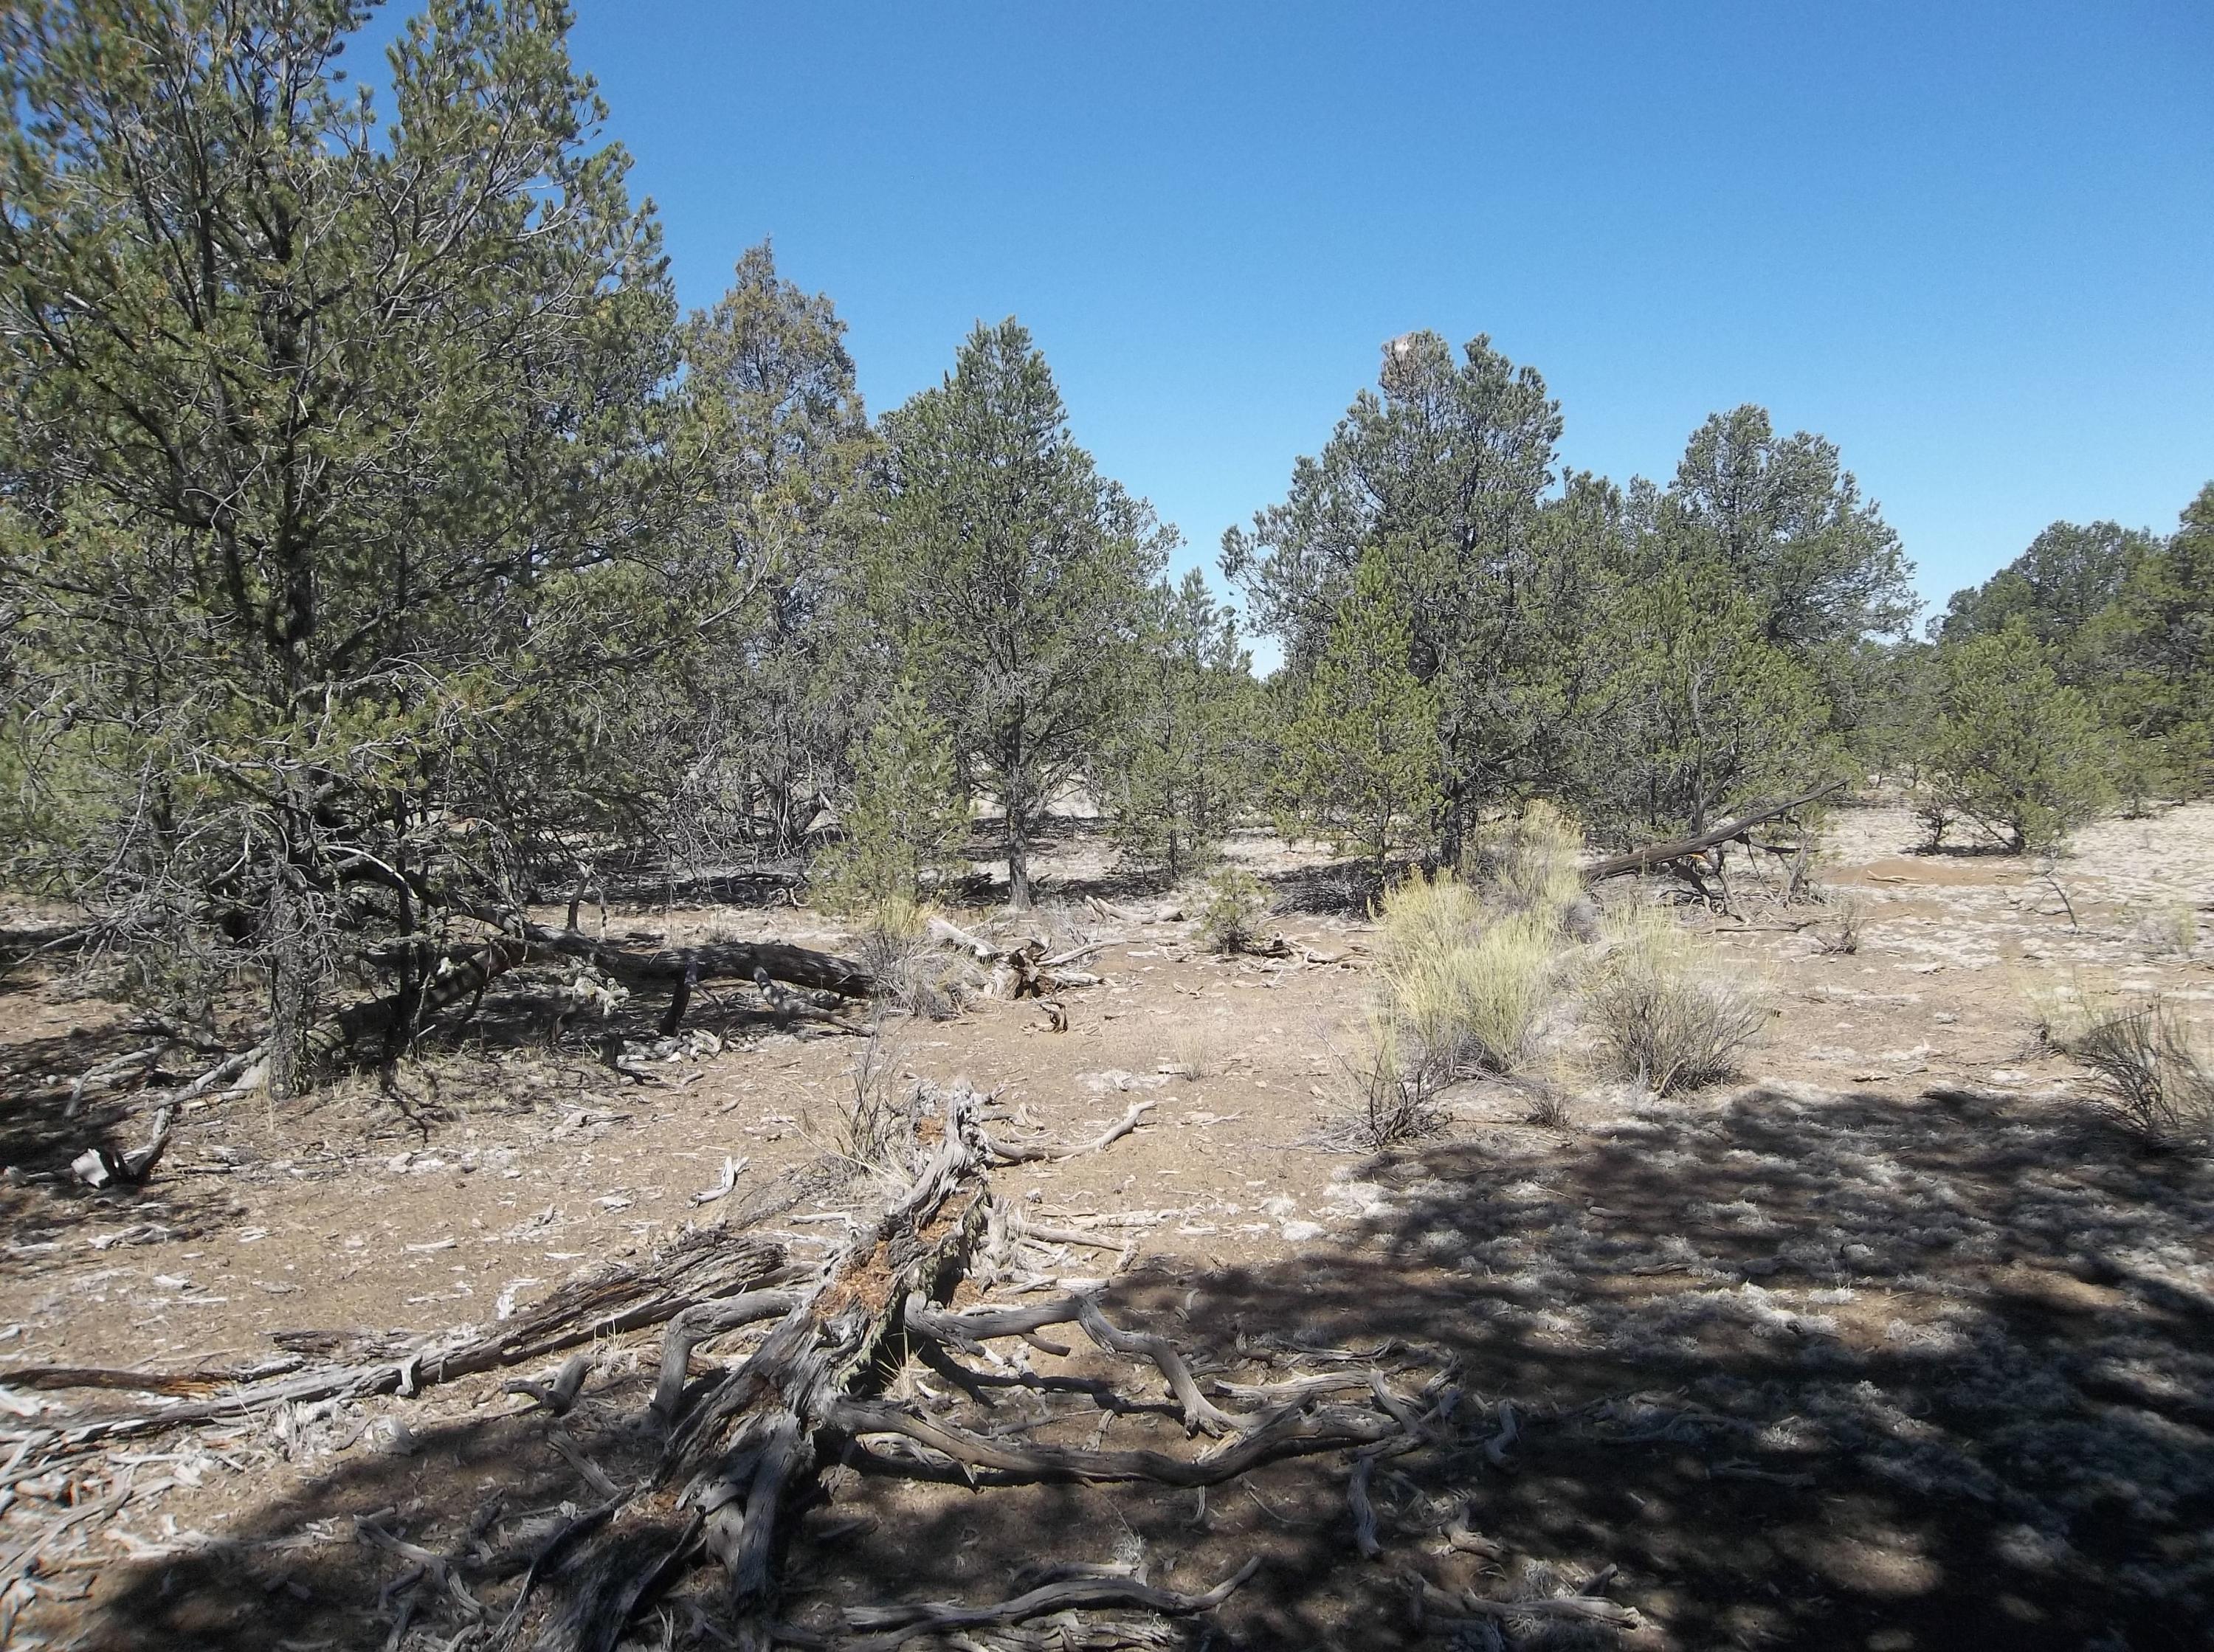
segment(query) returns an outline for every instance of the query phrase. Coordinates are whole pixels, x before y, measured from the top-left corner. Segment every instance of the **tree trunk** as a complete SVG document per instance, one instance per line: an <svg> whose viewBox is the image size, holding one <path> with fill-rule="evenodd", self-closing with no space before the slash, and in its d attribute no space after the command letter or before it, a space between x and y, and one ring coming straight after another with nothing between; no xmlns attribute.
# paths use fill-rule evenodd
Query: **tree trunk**
<svg viewBox="0 0 2214 1652"><path fill-rule="evenodd" d="M270 996L270 1030L267 1040L267 1085L271 1096L283 1100L305 1093L313 1082L315 1047L312 1037L316 1008L314 948L306 930L308 915L287 875L290 868L279 866L268 905L269 948L267 969Z"/></svg>

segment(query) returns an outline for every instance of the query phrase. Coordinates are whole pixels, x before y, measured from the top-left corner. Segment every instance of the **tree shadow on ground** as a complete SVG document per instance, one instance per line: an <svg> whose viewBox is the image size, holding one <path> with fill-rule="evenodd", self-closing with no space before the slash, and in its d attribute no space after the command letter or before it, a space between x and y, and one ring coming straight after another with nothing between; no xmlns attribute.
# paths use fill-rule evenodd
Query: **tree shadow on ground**
<svg viewBox="0 0 2214 1652"><path fill-rule="evenodd" d="M1395 862L1380 870L1372 862L1356 859L1294 868L1265 875L1262 881L1269 890L1271 909L1281 914L1366 918L1390 885L1407 874L1412 863Z"/></svg>
<svg viewBox="0 0 2214 1652"><path fill-rule="evenodd" d="M1275 1464L1202 1497L1155 1486L998 1486L940 1468L937 1484L840 1466L786 1558L791 1617L827 1629L842 1604L1010 1595L1024 1564L1060 1560L1142 1562L1157 1584L1202 1590L1257 1555L1262 1570L1214 1617L1216 1646L1423 1645L1402 1574L1411 1568L1446 1586L1545 1593L1618 1567L1607 1590L1649 1619L1624 1646L2199 1648L2214 1624L2214 1168L2147 1155L2096 1119L2020 1102L1936 1102L1757 1087L1721 1099L1631 1105L1575 1136L1508 1128L1373 1161L1335 1187L1345 1237L1270 1267L1229 1269L1159 1256L1117 1284L1113 1301L1128 1322L1177 1336L1214 1372L1276 1381L1361 1358L1405 1395L1437 1378L1458 1386L1465 1425L1378 1468L1373 1485L1385 1555L1366 1563L1352 1549L1343 1455ZM548 1448L546 1419L463 1420L455 1394L431 1406L377 1402L413 1425L423 1449L398 1460L353 1445L327 1471L247 1512L206 1551L108 1565L97 1575L85 1647L267 1652L301 1637L335 1647L383 1645L393 1616L376 1599L400 1563L355 1543L343 1516L394 1507L412 1540L444 1553L496 1489L532 1520L591 1496ZM1157 1405L1110 1413L1072 1391L1002 1398L977 1427L1025 1422L1044 1440L1191 1450ZM618 1478L643 1472L651 1452L621 1425L643 1403L639 1375L596 1394L566 1428ZM716 1576L700 1570L637 1636L651 1644L715 1644ZM1457 1514L1504 1547L1494 1558L1447 1548L1440 1533ZM1508 1624L1513 1645L1570 1644L1561 1625ZM444 1645L459 1621L444 1608L408 1646ZM509 1597L482 1564L464 1572L495 1606ZM1117 1369L1083 1355L1055 1369L1085 1377ZM533 1529L520 1521L489 1528L492 1550Z"/></svg>

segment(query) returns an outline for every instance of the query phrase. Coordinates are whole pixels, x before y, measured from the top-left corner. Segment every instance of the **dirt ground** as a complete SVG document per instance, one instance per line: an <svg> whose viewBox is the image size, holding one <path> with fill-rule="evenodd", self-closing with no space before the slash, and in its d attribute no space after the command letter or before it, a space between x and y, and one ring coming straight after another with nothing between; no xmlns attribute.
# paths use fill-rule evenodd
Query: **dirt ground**
<svg viewBox="0 0 2214 1652"><path fill-rule="evenodd" d="M1378 1156L1348 1145L1345 1069L1367 994L1361 880L1257 837L1234 847L1275 885L1280 931L1315 958L1218 960L1194 942L1196 902L1119 887L1091 834L1073 826L1050 861L1043 929L1061 945L1104 940L1059 1033L1034 1003L980 1003L953 1020L896 1023L876 1051L904 1075L969 1081L1053 1140L1083 1140L1147 1100L1146 1125L1098 1154L1000 1172L994 1184L1047 1218L1128 1215L1131 1249L1106 1299L1124 1321L1176 1335L1217 1375L1281 1381L1355 1355L1409 1393L1447 1379L1495 1419L1512 1406L1512 1441L1424 1452L1376 1478L1383 1558L1355 1550L1342 1456L1280 1463L1210 1494L1083 1485L976 1490L837 1472L786 1558L792 1623L835 1627L842 1604L1004 1598L1039 1560L1142 1563L1156 1584L1203 1591L1257 1555L1262 1569L1194 1632L1245 1649L1439 1644L1411 1615L1405 1574L1535 1598L1594 1580L1643 1619L1631 1633L1536 1618L1502 1624L1512 1646L2184 1649L2214 1642L2214 1166L2148 1151L2105 1115L2089 1074L2038 1045L2030 1003L2042 984L2159 992L2214 1020L2214 804L2091 828L2050 878L2007 856L1921 854L1905 809L1840 810L1824 840L1825 908L1741 899L1744 917L1685 914L1771 990L1777 1014L1740 1082L1661 1101L1594 1079L1591 1037L1564 1003L1538 1073L1570 1096L1566 1126L1534 1125L1526 1084L1462 1085L1438 1137ZM95 1195L54 1175L89 1143L136 1144L147 1121L108 1091L66 1116L75 1076L131 1043L126 1011L35 964L0 981L0 1465L38 1430L129 1398L6 1385L28 1366L244 1370L272 1364L305 1332L429 1332L502 1320L607 1258L638 1254L819 1157L864 1042L829 1030L700 1040L640 1084L594 1058L597 1027L547 1051L519 995L495 996L475 1029L403 1072L415 1118L358 1079L296 1104L235 1100L192 1115L148 1188ZM233 1649L447 1647L460 1619L431 1613L398 1638L382 1591L404 1563L356 1538L365 1513L443 1552L497 1491L508 1523L593 1501L544 1419L491 1376L395 1397L172 1433L0 1492L0 1645ZM837 949L848 942L816 914L787 908L616 912L611 933L770 935ZM568 1434L617 1441L652 1382L654 1342L612 1342ZM1033 1399L1043 1439L1183 1447L1172 1413ZM851 1195L826 1194L761 1224L802 1258L840 1242ZM704 1574L639 1627L644 1644L714 1644ZM1856 952L1821 946L1847 898L1865 912ZM1073 1249L1061 1277L1098 1280L1118 1259ZM1097 1358L1035 1356L1048 1377L1102 1375ZM1484 1555L1440 1536L1456 1514L1499 1546ZM910 1366L899 1392L932 1395L940 1381ZM1663 886L1623 884L1607 899L1660 899Z"/></svg>

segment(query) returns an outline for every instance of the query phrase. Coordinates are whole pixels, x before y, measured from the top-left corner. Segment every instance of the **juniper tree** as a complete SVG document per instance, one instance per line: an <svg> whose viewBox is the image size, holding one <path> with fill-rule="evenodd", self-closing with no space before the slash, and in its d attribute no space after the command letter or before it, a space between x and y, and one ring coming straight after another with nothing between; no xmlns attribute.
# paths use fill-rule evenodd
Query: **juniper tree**
<svg viewBox="0 0 2214 1652"><path fill-rule="evenodd" d="M688 601L654 562L653 391L670 369L670 303L655 226L627 200L622 151L590 141L602 111L566 56L565 8L434 0L389 50L390 125L340 81L336 60L369 9L349 0L89 0L0 9L0 372L16 416L4 439L6 601L21 613L21 657L50 692L20 732L36 755L51 839L28 846L47 878L96 902L114 939L213 951L221 968L254 967L268 983L273 1088L303 1084L318 999L339 969L394 971L404 997L431 967L447 895L508 895L520 853L594 747L558 703L570 685L661 646L683 625Z"/></svg>
<svg viewBox="0 0 2214 1652"><path fill-rule="evenodd" d="M1409 669L1428 688L1442 717L1440 835L1449 856L1476 810L1501 789L1501 759L1514 744L1514 710L1502 710L1501 689L1521 686L1520 663L1536 655L1544 625L1531 623L1543 592L1560 590L1538 573L1538 527L1543 496L1552 485L1561 413L1534 369L1517 367L1479 336L1456 357L1439 335L1416 332L1387 344L1376 390L1361 392L1318 458L1298 461L1286 502L1258 512L1250 530L1232 530L1223 539L1222 567L1245 587L1261 626L1281 637L1288 665L1302 673L1326 650L1337 612L1364 558L1373 552L1410 623Z"/></svg>
<svg viewBox="0 0 2214 1652"><path fill-rule="evenodd" d="M1115 673L1137 637L1147 589L1174 539L1146 503L1098 474L1091 456L1074 442L1052 373L1026 331L1011 319L995 327L977 326L960 350L953 372L884 418L887 460L878 590L937 710L951 726L966 774L997 803L1012 905L1031 904L1031 845L1044 808L1099 750L1113 715Z"/></svg>
<svg viewBox="0 0 2214 1652"><path fill-rule="evenodd" d="M2073 831L2113 807L2109 746L2090 701L2081 690L2062 684L2026 619L2017 617L1995 632L1943 644L1938 653L1937 720L1924 776L1924 810L1936 835L1951 819L1964 818L1985 829L2014 851L2058 850Z"/></svg>
<svg viewBox="0 0 2214 1652"><path fill-rule="evenodd" d="M730 289L711 310L695 313L680 333L684 373L672 407L670 448L684 501L679 538L708 589L731 593L702 643L632 691L637 739L659 758L651 776L675 789L651 796L651 807L690 855L713 860L754 845L780 853L796 848L827 801L848 777L847 754L884 707L883 684L897 668L885 639L869 624L859 559L877 443L863 408L841 322L830 302L781 277L765 242L741 256Z"/></svg>
<svg viewBox="0 0 2214 1652"><path fill-rule="evenodd" d="M827 905L850 912L878 915L919 902L932 890L963 874L969 812L957 787L950 730L931 713L925 697L904 679L896 685L878 719L852 756L853 777L840 807L841 836L815 860L815 878Z"/></svg>

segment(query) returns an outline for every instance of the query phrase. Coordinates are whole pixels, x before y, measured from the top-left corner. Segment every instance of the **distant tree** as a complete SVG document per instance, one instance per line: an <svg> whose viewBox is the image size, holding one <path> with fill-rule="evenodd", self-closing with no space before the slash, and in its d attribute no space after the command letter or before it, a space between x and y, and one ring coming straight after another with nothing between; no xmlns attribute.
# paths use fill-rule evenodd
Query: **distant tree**
<svg viewBox="0 0 2214 1652"><path fill-rule="evenodd" d="M1853 641L1868 632L1901 631L1915 611L1909 564L1894 533L1842 466L1837 446L1806 431L1779 439L1764 409L1745 405L1709 418L1691 437L1668 493L1668 501L1752 605L1764 638L1774 645L1801 650Z"/></svg>
<svg viewBox="0 0 2214 1652"><path fill-rule="evenodd" d="M2142 745L2163 787L2189 796L2214 791L2214 483L2210 483L2183 511L2177 530L2168 540L2135 546L2104 627L2104 651L2112 670L2097 692L2108 720Z"/></svg>
<svg viewBox="0 0 2214 1652"><path fill-rule="evenodd" d="M887 475L878 586L970 775L999 804L1012 905L1031 904L1030 847L1046 805L1098 753L1115 712L1114 675L1138 635L1147 594L1174 539L1146 504L1098 474L1089 454L1074 442L1050 370L1026 331L1011 319L996 327L978 326L961 349L952 374L886 418Z"/></svg>
<svg viewBox="0 0 2214 1652"><path fill-rule="evenodd" d="M889 641L870 623L860 560L878 445L865 413L841 322L829 300L781 278L766 243L741 256L731 288L712 310L694 314L680 335L685 375L674 399L669 448L685 496L679 539L711 590L731 593L702 643L649 683L625 686L641 744L655 751L654 772L677 788L652 808L688 840L671 844L671 854L719 861L749 843L778 852L796 848L823 804L846 780L848 754L884 705L883 685L897 673Z"/></svg>
<svg viewBox="0 0 2214 1652"><path fill-rule="evenodd" d="M2119 593L2131 562L2157 545L2156 536L2104 521L2086 526L2057 521L2039 533L2024 552L1980 585L1954 593L1936 627L1942 637L1958 641L1998 631L2017 618L2025 622L2040 643L2058 651L2055 669L2065 671L2080 658L2081 643Z"/></svg>
<svg viewBox="0 0 2214 1652"><path fill-rule="evenodd" d="M1561 657L1556 619L1590 588L1572 575L1579 563L1547 558L1574 546L1560 533L1543 544L1544 496L1554 484L1560 412L1535 370L1516 366L1479 336L1456 355L1438 334L1416 332L1387 344L1376 390L1361 392L1318 458L1298 460L1287 501L1258 512L1251 528L1225 534L1221 566L1246 589L1259 625L1283 638L1287 665L1302 674L1321 657L1361 561L1374 552L1410 625L1409 668L1440 708L1444 806L1435 817L1440 840L1448 857L1480 808L1522 783L1544 783L1538 753L1553 726L1544 710Z"/></svg>
<svg viewBox="0 0 2214 1652"><path fill-rule="evenodd" d="M1342 600L1325 648L1301 691L1281 747L1280 783L1295 814L1314 831L1345 846L1358 845L1380 869L1394 848L1427 835L1440 800L1436 697L1408 668L1414 631L1391 581L1382 552L1371 551L1356 566L1351 589Z"/></svg>
<svg viewBox="0 0 2214 1652"><path fill-rule="evenodd" d="M1954 819L1966 819L2017 851L2058 850L2073 831L2113 808L2115 794L2109 767L2109 742L2089 699L2079 690L2062 684L2027 620L2018 617L1997 631L1946 644L1938 652L1937 720L1923 777L1924 813L1936 838Z"/></svg>
<svg viewBox="0 0 2214 1652"><path fill-rule="evenodd" d="M118 942L260 977L269 994L271 1086L282 1094L309 1081L318 1003L341 976L394 979L404 1007L436 966L452 898L510 900L549 821L590 814L592 769L620 747L561 703L572 685L664 650L685 636L700 594L664 564L656 395L670 369L671 304L655 224L627 199L623 152L587 141L604 112L568 61L560 9L432 0L389 50L390 125L339 85L334 60L370 9L349 0L90 0L0 9L0 383L13 416L0 437L0 607L18 613L19 663L48 689L21 737L37 759L48 839L23 847L47 881L90 901Z"/></svg>
<svg viewBox="0 0 2214 1652"><path fill-rule="evenodd" d="M927 893L966 871L964 849L969 832L969 808L956 783L951 732L931 711L920 691L904 680L895 686L879 718L853 757L853 779L840 808L841 835L815 858L815 881L825 905L850 913L878 914L922 900Z"/></svg>
<svg viewBox="0 0 2214 1652"><path fill-rule="evenodd" d="M1230 608L1216 602L1202 573L1195 568L1175 587L1164 582L1153 592L1144 626L1122 680L1119 714L1104 739L1104 754L1098 768L1102 804L1112 818L1114 840L1130 862L1163 872L1171 882L1208 861L1243 812L1257 802L1262 781L1258 692Z"/></svg>

